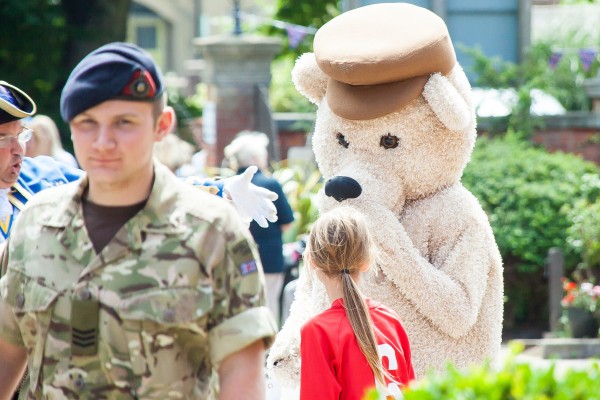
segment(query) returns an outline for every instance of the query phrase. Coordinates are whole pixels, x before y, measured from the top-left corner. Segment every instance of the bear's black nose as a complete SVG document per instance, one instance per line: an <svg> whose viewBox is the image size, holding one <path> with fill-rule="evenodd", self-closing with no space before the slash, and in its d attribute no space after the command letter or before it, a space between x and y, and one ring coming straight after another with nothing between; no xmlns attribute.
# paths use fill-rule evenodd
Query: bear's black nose
<svg viewBox="0 0 600 400"><path fill-rule="evenodd" d="M362 190L361 186L357 181L352 178L344 176L335 176L328 180L325 184L325 194L330 197L332 197L339 202L348 199L356 198L361 195Z"/></svg>

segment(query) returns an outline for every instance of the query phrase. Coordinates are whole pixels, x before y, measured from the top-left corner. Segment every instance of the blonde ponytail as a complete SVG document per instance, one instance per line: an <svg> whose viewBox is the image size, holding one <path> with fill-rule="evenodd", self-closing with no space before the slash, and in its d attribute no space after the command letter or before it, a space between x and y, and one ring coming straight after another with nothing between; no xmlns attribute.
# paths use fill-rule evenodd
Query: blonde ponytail
<svg viewBox="0 0 600 400"><path fill-rule="evenodd" d="M346 313L358 342L360 348L368 363L373 371L375 378L386 387L385 377L393 379L387 371L383 368L378 352L377 343L373 327L373 323L366 304L355 282L349 274L343 272L342 277L343 296Z"/></svg>
<svg viewBox="0 0 600 400"><path fill-rule="evenodd" d="M304 255L306 262L330 278L341 279L342 285L344 305L346 313L361 350L372 370L377 381L385 385L385 377L395 380L384 368L379 357L377 343L371 317L364 299L354 280L375 258L375 249L364 218L354 209L342 206L322 215L315 223L312 228Z"/></svg>

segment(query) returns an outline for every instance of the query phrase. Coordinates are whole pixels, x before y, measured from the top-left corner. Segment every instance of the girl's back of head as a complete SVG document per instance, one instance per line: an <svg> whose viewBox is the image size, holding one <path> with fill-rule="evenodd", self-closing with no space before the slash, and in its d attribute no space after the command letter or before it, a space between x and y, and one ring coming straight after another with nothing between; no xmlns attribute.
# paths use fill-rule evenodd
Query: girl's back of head
<svg viewBox="0 0 600 400"><path fill-rule="evenodd" d="M334 209L320 216L311 229L306 257L310 260L311 265L329 277L339 277L344 271L351 275L356 275L369 266L374 257L372 241L364 218L359 212L349 207L342 206Z"/></svg>
<svg viewBox="0 0 600 400"><path fill-rule="evenodd" d="M356 210L345 206L341 206L321 215L312 227L304 255L304 259L308 265L329 279L334 281L339 279L341 283L345 310L361 350L372 369L377 380L385 384L384 376L392 379L389 373L383 369L378 353L376 339L371 318L366 304L356 284L361 272L366 271L375 260L375 248L364 217Z"/></svg>

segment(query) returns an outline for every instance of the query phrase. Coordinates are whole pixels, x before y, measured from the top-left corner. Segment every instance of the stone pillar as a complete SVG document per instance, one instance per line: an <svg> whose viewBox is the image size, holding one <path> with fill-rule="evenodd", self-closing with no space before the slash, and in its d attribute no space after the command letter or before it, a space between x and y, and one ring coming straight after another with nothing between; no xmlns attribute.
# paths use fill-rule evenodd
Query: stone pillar
<svg viewBox="0 0 600 400"><path fill-rule="evenodd" d="M203 81L208 84L208 99L203 111L203 139L207 145L209 157L207 162L207 166L220 166L223 158L223 150L231 141L237 133L243 130L255 130L257 125L257 87L269 87L271 79L271 62L282 46L280 38L244 35L235 36L215 36L195 39L194 43L205 60L205 69L203 73Z"/></svg>
<svg viewBox="0 0 600 400"><path fill-rule="evenodd" d="M549 296L549 306L550 328L551 332L557 332L560 328L560 318L562 314L562 309L561 300L564 295L562 280L564 276L564 258L561 248L553 248L549 249L545 265L548 282Z"/></svg>

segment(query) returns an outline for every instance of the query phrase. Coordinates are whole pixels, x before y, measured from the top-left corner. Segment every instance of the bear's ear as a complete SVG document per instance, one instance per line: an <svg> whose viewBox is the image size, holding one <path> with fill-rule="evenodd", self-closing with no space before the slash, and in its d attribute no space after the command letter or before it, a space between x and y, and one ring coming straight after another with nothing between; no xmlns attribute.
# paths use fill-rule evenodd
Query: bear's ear
<svg viewBox="0 0 600 400"><path fill-rule="evenodd" d="M425 86L423 92L424 97L440 121L449 129L453 131L461 131L467 129L473 122L475 117L470 96L470 86L466 77L461 67L457 64L450 73L447 78L439 74L435 74L430 77Z"/></svg>
<svg viewBox="0 0 600 400"><path fill-rule="evenodd" d="M448 76L448 80L452 83L459 93L465 100L468 106L472 109L473 102L472 101L472 95L471 86L466 75L465 75L464 71L460 65L457 62Z"/></svg>
<svg viewBox="0 0 600 400"><path fill-rule="evenodd" d="M294 68L292 70L292 80L297 90L310 101L315 104L319 104L323 98L326 92L328 77L321 70L318 66L315 58L314 53L305 53L296 60Z"/></svg>

